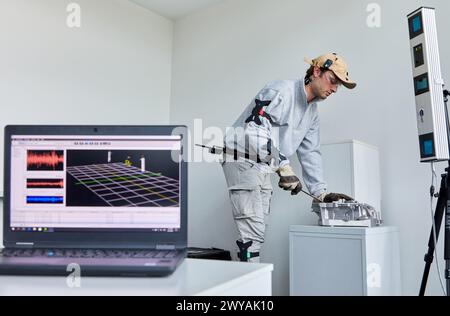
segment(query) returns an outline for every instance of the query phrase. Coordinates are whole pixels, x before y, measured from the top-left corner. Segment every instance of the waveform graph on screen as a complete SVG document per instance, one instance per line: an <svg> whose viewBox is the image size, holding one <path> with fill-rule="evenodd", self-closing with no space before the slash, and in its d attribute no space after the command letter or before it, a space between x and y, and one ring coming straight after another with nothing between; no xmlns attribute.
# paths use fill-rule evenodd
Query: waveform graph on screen
<svg viewBox="0 0 450 316"><path fill-rule="evenodd" d="M62 179L27 179L27 189L63 189L64 187L64 180Z"/></svg>
<svg viewBox="0 0 450 316"><path fill-rule="evenodd" d="M64 171L64 152L56 150L28 150L27 155L27 171Z"/></svg>
<svg viewBox="0 0 450 316"><path fill-rule="evenodd" d="M65 199L61 196L27 196L26 200L27 202L27 204L63 204L64 200Z"/></svg>

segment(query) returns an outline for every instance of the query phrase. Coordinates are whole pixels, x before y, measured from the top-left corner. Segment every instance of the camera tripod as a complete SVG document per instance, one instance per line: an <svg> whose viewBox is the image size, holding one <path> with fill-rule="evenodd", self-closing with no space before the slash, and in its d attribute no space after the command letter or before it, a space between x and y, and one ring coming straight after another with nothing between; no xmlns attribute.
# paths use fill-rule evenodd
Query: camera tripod
<svg viewBox="0 0 450 316"><path fill-rule="evenodd" d="M449 162L449 167L445 169L445 172L442 176L441 184L434 218L434 226L432 227L428 246L428 251L425 257L425 267L420 290L420 296L424 296L430 270L434 258L435 246L436 248L435 242L434 227L436 230L436 243L438 240L443 218L445 218L444 223L445 223L444 258L446 262L445 274L446 282L446 290L447 296L450 296L450 177L449 173L450 169L450 160ZM448 90L444 90L444 95L445 107L447 111L448 98L450 94ZM431 195L435 194L431 191ZM448 114L446 110L447 118Z"/></svg>

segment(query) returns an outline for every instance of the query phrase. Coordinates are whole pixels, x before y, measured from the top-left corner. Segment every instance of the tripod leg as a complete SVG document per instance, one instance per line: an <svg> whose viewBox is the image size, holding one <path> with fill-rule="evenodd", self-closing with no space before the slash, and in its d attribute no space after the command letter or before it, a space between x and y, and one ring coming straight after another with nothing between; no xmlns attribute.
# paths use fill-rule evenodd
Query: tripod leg
<svg viewBox="0 0 450 316"><path fill-rule="evenodd" d="M447 203L447 174L441 176L442 178L441 185L439 193L439 197L437 202L434 220L436 229L436 242L438 239L444 213ZM432 226L428 247L428 251L424 258L425 262L425 267L420 290L420 296L425 296L426 287L430 270L434 257L435 246L434 239L434 230Z"/></svg>
<svg viewBox="0 0 450 316"><path fill-rule="evenodd" d="M447 208L445 216L445 235L444 256L446 263L445 277L446 279L446 286L447 296L450 296L450 200L448 201L447 202Z"/></svg>
<svg viewBox="0 0 450 316"><path fill-rule="evenodd" d="M446 260L446 286L447 296L450 296L450 260Z"/></svg>

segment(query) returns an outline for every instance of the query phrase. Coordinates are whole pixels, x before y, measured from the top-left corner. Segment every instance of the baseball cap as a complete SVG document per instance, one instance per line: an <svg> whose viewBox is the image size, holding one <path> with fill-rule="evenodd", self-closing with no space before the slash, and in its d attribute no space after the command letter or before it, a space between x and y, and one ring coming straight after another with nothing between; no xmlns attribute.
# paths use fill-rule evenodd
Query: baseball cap
<svg viewBox="0 0 450 316"><path fill-rule="evenodd" d="M353 89L358 85L354 81L350 79L348 71L348 66L345 60L340 56L335 53L329 53L331 54L326 54L312 60L308 58L304 58L305 62L312 66L317 66L323 69L323 68L331 70L342 82L345 87L349 89Z"/></svg>

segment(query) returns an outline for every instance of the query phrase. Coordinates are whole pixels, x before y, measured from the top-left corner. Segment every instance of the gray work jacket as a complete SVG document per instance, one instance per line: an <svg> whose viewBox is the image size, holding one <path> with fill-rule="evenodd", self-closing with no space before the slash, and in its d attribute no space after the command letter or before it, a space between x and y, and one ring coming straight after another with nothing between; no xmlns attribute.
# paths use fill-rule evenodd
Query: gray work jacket
<svg viewBox="0 0 450 316"><path fill-rule="evenodd" d="M296 153L302 167L303 179L311 194L318 196L326 191L327 186L323 178L322 158L320 151L320 123L317 106L315 102L308 104L303 80L286 80L271 82L262 89L233 125L233 128L227 131L224 142L227 148L236 149L241 152L251 152L267 162L258 164L260 170L267 170L270 159L274 168L274 151L278 152L276 156L280 155L281 159L278 159L277 167L290 163L288 159ZM264 110L270 117L271 121L264 117L260 117L261 125L253 121L246 123L247 119L251 117L256 104L256 100L271 102Z"/></svg>

